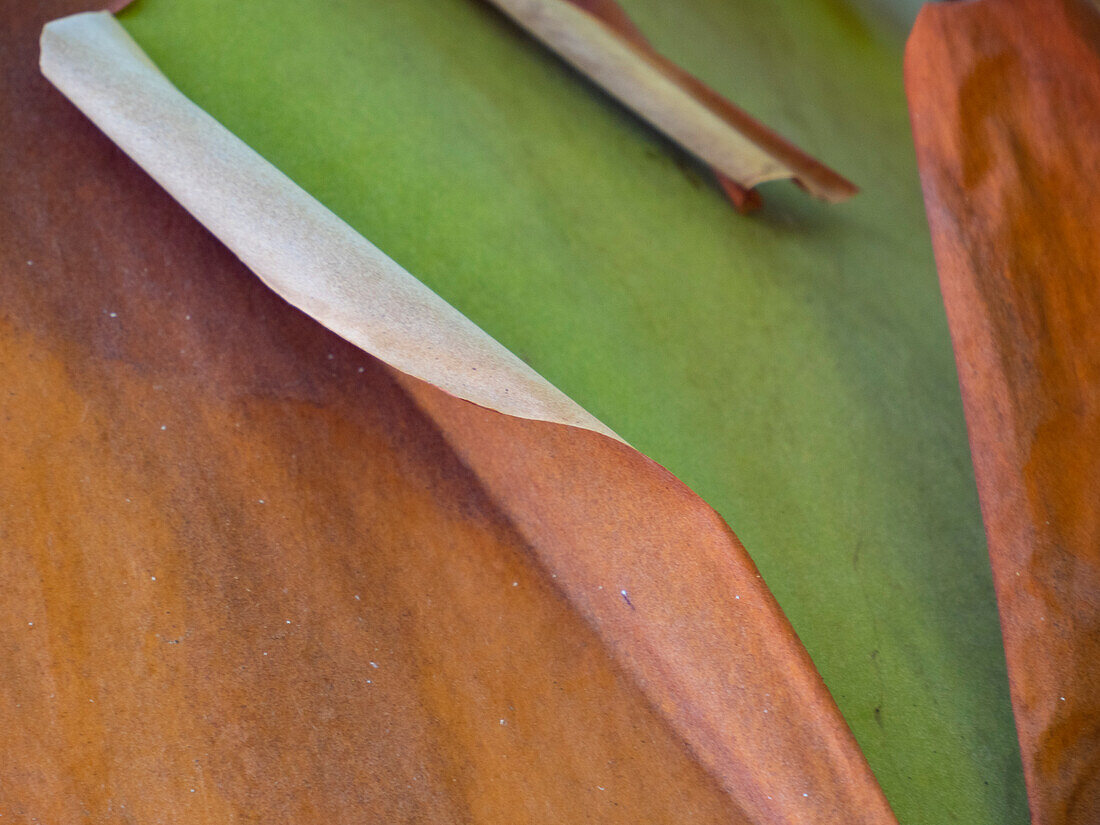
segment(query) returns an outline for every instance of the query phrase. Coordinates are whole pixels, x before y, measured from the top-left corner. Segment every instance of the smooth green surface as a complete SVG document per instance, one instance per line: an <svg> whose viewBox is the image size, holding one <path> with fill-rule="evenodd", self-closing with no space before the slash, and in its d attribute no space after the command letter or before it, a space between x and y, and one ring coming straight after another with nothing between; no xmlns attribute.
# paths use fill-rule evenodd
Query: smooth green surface
<svg viewBox="0 0 1100 825"><path fill-rule="evenodd" d="M837 1L625 0L624 4L660 49L864 187L855 201L834 208L812 201L788 183L765 186L766 209L754 218L737 217L699 168L476 0L274 0L227 3L214 0L144 0L122 15L125 26L187 95L632 443L674 471L722 513L740 535L817 663L903 823L1003 825L1026 822L1026 809L991 583L955 372L918 188L901 81L901 38Z"/></svg>

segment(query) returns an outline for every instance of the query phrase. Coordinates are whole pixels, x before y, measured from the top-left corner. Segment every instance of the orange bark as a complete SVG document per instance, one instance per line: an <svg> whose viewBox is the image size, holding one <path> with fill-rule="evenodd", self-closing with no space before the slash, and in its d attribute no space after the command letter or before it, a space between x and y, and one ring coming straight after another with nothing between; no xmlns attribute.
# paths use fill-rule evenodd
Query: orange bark
<svg viewBox="0 0 1100 825"><path fill-rule="evenodd" d="M0 634L4 677L0 684L0 810L5 822L569 822L892 823L890 810L821 680L735 537L712 511L661 468L618 442L592 432L513 418L452 398L365 355L279 300L36 74L36 36L46 17L75 10L61 2L7 5L0 107L10 132L0 151L0 480Z"/></svg>
<svg viewBox="0 0 1100 825"><path fill-rule="evenodd" d="M919 162L940 277L953 337L1004 633L1012 694L1033 820L1038 825L1092 825L1100 819L1100 199L1100 15L1084 0L983 0L979 2L925 6L909 41L906 63L907 86Z"/></svg>

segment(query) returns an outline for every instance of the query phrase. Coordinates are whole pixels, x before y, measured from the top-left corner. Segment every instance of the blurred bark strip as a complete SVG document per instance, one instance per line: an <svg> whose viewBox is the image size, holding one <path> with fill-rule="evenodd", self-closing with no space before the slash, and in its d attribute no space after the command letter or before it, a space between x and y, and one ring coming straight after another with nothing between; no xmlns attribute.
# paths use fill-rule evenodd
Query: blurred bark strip
<svg viewBox="0 0 1100 825"><path fill-rule="evenodd" d="M1100 821L1100 111L1100 15L1084 0L981 0L977 2L925 6L910 37L906 62L907 85L922 180L942 287L953 336L1004 632L1012 693L1033 820L1038 825L1094 825Z"/></svg>

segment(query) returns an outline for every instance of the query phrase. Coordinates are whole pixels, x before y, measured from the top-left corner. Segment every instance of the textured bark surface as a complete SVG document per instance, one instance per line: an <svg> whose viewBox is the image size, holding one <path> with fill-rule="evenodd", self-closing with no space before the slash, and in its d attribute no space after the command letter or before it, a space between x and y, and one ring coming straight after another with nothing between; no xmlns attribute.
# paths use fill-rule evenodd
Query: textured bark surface
<svg viewBox="0 0 1100 825"><path fill-rule="evenodd" d="M44 20L77 10L74 3L12 4L5 6L3 118L11 127L0 152L0 421L0 661L0 813L13 822L573 822L890 823L893 817L824 686L737 542L713 512L653 462L600 435L492 414L388 369L280 301L36 75L37 35Z"/></svg>
<svg viewBox="0 0 1100 825"><path fill-rule="evenodd" d="M958 363L1006 645L1011 687L1033 820L1038 825L1089 825L1100 821L1100 251L1100 23L1095 7L1079 0L984 0L974 3L927 6L921 14L909 42L906 67L913 126L936 256Z"/></svg>

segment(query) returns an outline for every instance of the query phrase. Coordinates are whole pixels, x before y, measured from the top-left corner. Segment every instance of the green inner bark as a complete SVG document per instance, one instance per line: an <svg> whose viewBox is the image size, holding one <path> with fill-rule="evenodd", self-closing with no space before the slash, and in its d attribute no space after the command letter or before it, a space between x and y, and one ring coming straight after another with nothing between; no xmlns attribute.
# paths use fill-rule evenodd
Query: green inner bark
<svg viewBox="0 0 1100 825"><path fill-rule="evenodd" d="M213 0L143 0L121 16L126 28L183 91L312 194L641 450L667 466L721 513L740 535L819 667L903 823L1003 825L1028 821L991 581L952 354L920 196L901 80L901 39L836 0L623 2L658 48L860 185L864 192L840 207L816 203L788 183L765 186L766 209L751 219L736 215L701 168L477 0L274 0L226 3Z"/></svg>

